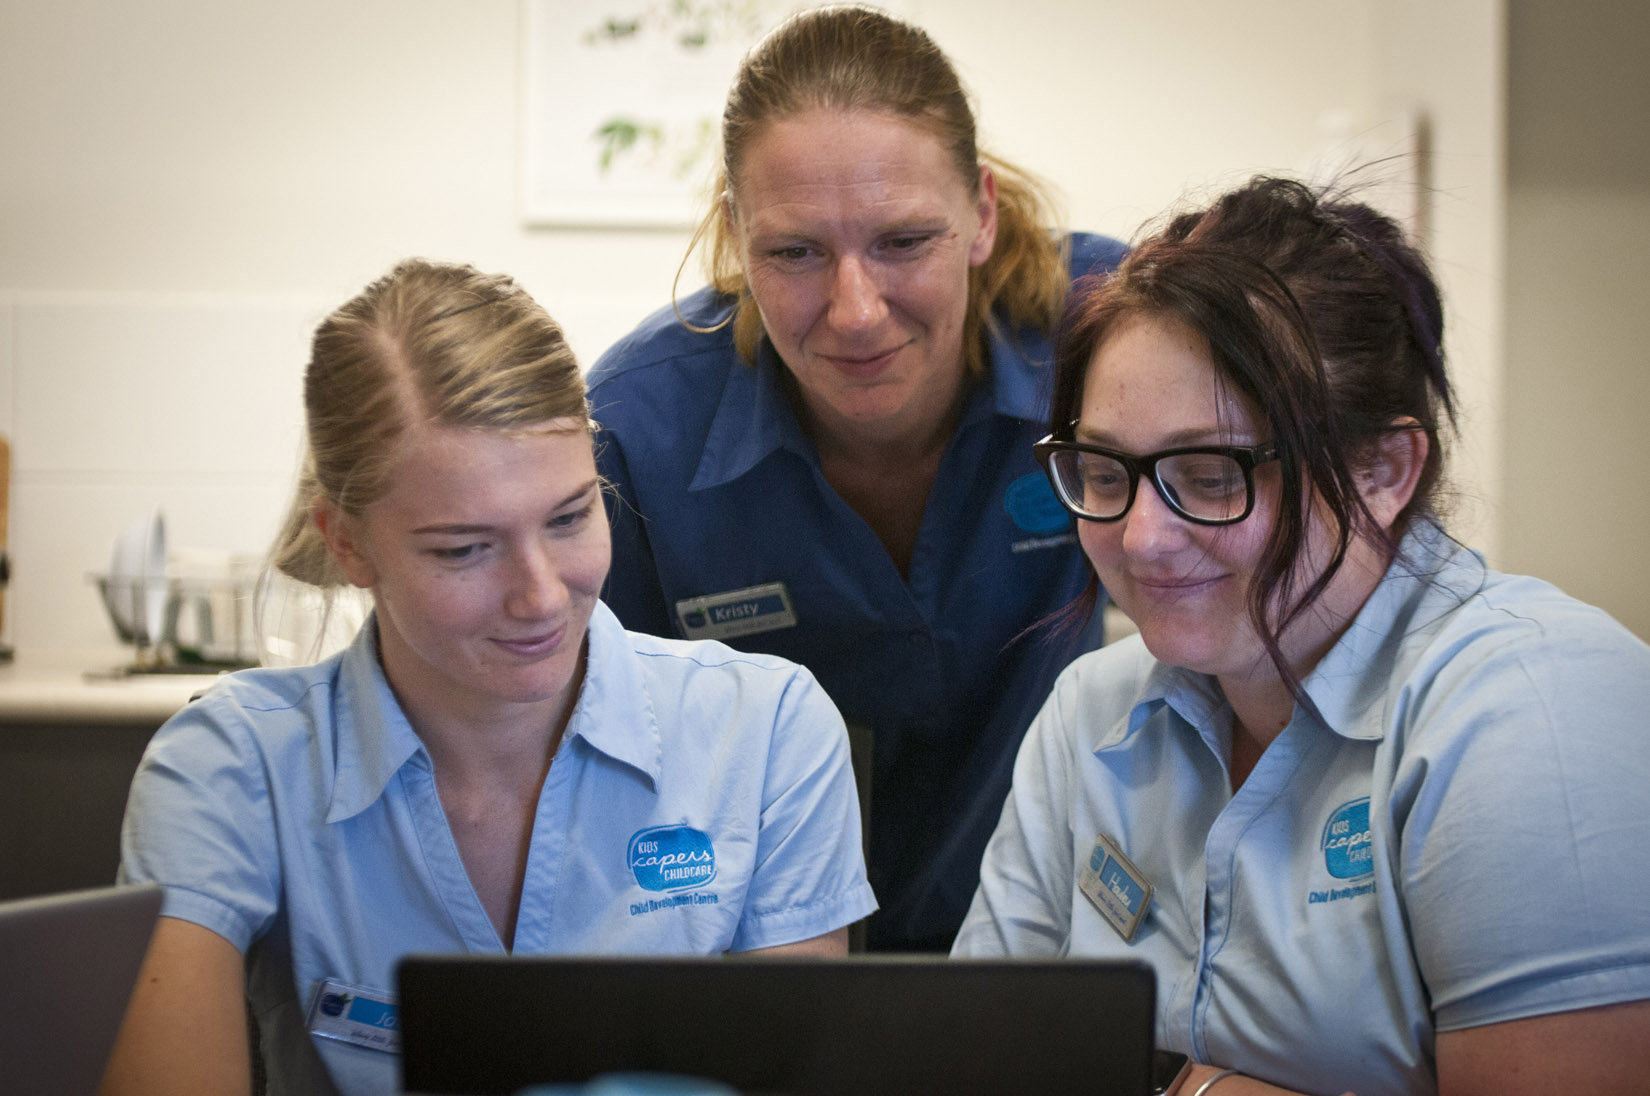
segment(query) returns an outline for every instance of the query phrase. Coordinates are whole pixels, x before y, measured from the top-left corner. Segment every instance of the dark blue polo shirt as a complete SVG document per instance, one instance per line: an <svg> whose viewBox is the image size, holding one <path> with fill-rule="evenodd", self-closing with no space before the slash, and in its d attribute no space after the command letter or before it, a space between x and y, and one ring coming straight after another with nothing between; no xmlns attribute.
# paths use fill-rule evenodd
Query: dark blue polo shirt
<svg viewBox="0 0 1650 1096"><path fill-rule="evenodd" d="M663 635L718 637L738 648L781 655L809 667L848 719L869 726L874 737L868 874L882 908L869 923L870 946L880 950L948 949L977 884L979 861L1004 801L1018 744L1061 668L1076 654L1099 645L1099 617L1078 635L1031 627L1077 598L1090 575L1072 526L1031 453L1042 433L1051 376L1048 339L1035 331L989 335L989 378L971 392L927 502L908 576L903 577L870 526L831 489L787 397L784 368L765 339L754 369L739 362L729 326L707 335L690 331L667 306L604 354L589 375L600 471L613 483L614 564L603 597L628 628ZM1112 268L1123 254L1122 244L1080 234L1073 239L1073 274ZM681 313L697 327L711 326L727 316L730 300L705 289L681 302Z"/></svg>

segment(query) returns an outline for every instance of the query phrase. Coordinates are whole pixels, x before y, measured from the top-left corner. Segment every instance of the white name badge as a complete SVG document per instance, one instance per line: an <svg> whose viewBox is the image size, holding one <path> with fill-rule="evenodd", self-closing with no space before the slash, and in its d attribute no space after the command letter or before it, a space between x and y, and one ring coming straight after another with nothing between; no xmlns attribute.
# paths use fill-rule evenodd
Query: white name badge
<svg viewBox="0 0 1650 1096"><path fill-rule="evenodd" d="M1123 854L1116 844L1104 834L1099 834L1087 862L1079 869L1078 886L1124 941L1130 940L1146 915L1153 889L1152 884Z"/></svg>
<svg viewBox="0 0 1650 1096"><path fill-rule="evenodd" d="M723 639L793 627L798 623L784 583L775 582L727 592L699 596L678 601L675 606L677 617L686 639Z"/></svg>
<svg viewBox="0 0 1650 1096"><path fill-rule="evenodd" d="M308 1014L307 1029L315 1035L389 1053L399 1053L401 1040L398 1024L398 1008L395 996L327 979L317 989Z"/></svg>

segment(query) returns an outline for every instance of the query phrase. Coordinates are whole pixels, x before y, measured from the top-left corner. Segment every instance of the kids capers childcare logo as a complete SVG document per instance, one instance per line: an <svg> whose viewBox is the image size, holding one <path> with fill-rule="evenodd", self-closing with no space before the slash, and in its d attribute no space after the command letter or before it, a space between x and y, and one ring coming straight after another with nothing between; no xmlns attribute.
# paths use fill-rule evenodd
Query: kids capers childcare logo
<svg viewBox="0 0 1650 1096"><path fill-rule="evenodd" d="M660 892L685 890L704 886L712 881L716 874L715 853L711 838L705 833L684 824L643 829L632 836L629 843L628 862L639 886L646 890Z"/></svg>
<svg viewBox="0 0 1650 1096"><path fill-rule="evenodd" d="M1005 493L1003 507L1019 529L1029 533L1047 535L1071 530L1071 519L1057 499L1045 475L1039 471L1021 476L1010 484Z"/></svg>
<svg viewBox="0 0 1650 1096"><path fill-rule="evenodd" d="M1369 874L1373 871L1369 799L1365 797L1344 804L1335 810L1326 823L1321 841L1326 870L1336 879L1350 879Z"/></svg>

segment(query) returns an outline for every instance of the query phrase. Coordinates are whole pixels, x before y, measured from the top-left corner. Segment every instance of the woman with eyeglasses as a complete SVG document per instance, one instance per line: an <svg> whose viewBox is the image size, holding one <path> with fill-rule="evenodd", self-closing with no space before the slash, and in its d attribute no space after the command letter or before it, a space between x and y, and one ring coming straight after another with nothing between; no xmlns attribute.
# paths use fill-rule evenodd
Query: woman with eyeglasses
<svg viewBox="0 0 1650 1096"><path fill-rule="evenodd" d="M1443 476L1442 434L1455 412L1441 350L1443 310L1433 277L1394 223L1367 207L1282 180L1257 179L1145 240L1116 271L1077 294L1058 332L1051 435L1036 448L1104 589L1139 626L1140 636L1081 657L1066 670L1028 734L955 956L1075 955L1146 959L1158 974L1158 1041L1201 1062L1183 1088L1191 1096L1276 1092L1387 1094L1629 1093L1650 1086L1650 741L1650 650L1604 613L1531 578L1499 574L1444 532L1435 506Z"/></svg>

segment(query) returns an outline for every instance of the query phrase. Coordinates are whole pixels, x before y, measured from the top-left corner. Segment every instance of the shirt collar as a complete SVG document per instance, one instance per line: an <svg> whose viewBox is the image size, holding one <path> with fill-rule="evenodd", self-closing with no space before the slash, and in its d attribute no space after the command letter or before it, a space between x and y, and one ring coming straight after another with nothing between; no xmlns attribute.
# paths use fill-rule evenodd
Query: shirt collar
<svg viewBox="0 0 1650 1096"><path fill-rule="evenodd" d="M1052 388L1052 351L1049 337L1036 329L1029 328L1010 334L996 321L988 325L988 363L992 380L994 412L1000 416L1036 422L1046 419Z"/></svg>
<svg viewBox="0 0 1650 1096"><path fill-rule="evenodd" d="M814 460L814 450L792 409L783 374L785 367L767 338L760 339L755 367L737 362L727 375L689 490L694 491L720 486L745 474L771 453L784 449ZM967 427L994 415L1016 419L1041 421L1052 381L1050 339L1032 328L1010 335L994 322L988 329L987 369L991 378L989 398L981 388L971 393L965 405L961 426Z"/></svg>
<svg viewBox="0 0 1650 1096"><path fill-rule="evenodd" d="M642 667L642 660L620 622L605 603L597 602L588 627L588 662L580 697L568 724L561 751L566 752L568 740L580 739L599 752L643 773L656 788L661 772L661 740L657 718Z"/></svg>
<svg viewBox="0 0 1650 1096"><path fill-rule="evenodd" d="M1419 522L1402 538L1397 556L1344 633L1302 683L1329 729L1348 739L1380 741L1387 731L1384 715L1406 639L1450 611L1482 578L1482 559L1454 542L1432 521Z"/></svg>
<svg viewBox="0 0 1650 1096"><path fill-rule="evenodd" d="M377 801L396 772L416 755L426 767L431 763L420 739L408 722L383 673L379 658L375 616L371 613L341 657L331 731L335 737L336 770L326 820L329 824L353 817Z"/></svg>
<svg viewBox="0 0 1650 1096"><path fill-rule="evenodd" d="M355 816L378 800L397 771L411 760L427 768L432 764L420 738L407 720L386 679L379 660L375 617L370 615L341 660L338 700L334 708L337 766L326 821L331 824ZM588 662L584 684L563 741L578 736L602 753L640 770L656 787L661 764L658 726L637 657L621 624L604 603L597 602L589 626Z"/></svg>
<svg viewBox="0 0 1650 1096"><path fill-rule="evenodd" d="M773 451L786 449L806 455L813 450L790 406L782 375L783 365L765 337L759 343L757 362L754 367L737 360L728 372L689 490L696 491L719 486L742 476ZM727 352L736 355L730 339Z"/></svg>
<svg viewBox="0 0 1650 1096"><path fill-rule="evenodd" d="M1105 730L1096 746L1096 751L1116 747L1128 740L1160 709L1168 707L1194 728L1204 728L1211 725L1217 713L1226 707L1226 703L1213 678L1152 659L1136 702L1114 726ZM1144 642L1136 638L1128 642Z"/></svg>

